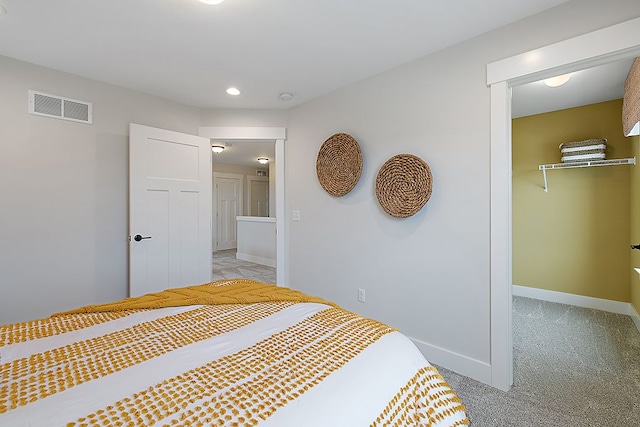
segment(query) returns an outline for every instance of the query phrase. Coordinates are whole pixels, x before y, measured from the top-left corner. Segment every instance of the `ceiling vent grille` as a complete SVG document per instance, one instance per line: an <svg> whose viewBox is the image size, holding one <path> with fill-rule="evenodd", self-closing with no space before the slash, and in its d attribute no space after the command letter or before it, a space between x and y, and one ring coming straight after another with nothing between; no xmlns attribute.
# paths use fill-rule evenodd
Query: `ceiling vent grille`
<svg viewBox="0 0 640 427"><path fill-rule="evenodd" d="M61 119L90 124L92 123L92 104L87 102L81 101L29 90L29 113L36 115Z"/></svg>

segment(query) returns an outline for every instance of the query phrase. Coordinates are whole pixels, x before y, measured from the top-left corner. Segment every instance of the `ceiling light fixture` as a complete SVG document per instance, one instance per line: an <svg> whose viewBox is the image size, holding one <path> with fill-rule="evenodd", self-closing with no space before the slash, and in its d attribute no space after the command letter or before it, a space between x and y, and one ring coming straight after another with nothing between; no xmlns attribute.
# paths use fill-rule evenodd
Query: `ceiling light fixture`
<svg viewBox="0 0 640 427"><path fill-rule="evenodd" d="M544 84L549 87L555 88L563 85L569 81L571 77L571 74L566 74L562 75L543 80Z"/></svg>
<svg viewBox="0 0 640 427"><path fill-rule="evenodd" d="M199 0L203 3L210 5L216 5L221 3L225 0Z"/></svg>
<svg viewBox="0 0 640 427"><path fill-rule="evenodd" d="M212 152L218 154L224 151L225 147L221 145L212 145Z"/></svg>
<svg viewBox="0 0 640 427"><path fill-rule="evenodd" d="M265 157L261 157L256 160L261 164L267 164L269 160L269 159Z"/></svg>
<svg viewBox="0 0 640 427"><path fill-rule="evenodd" d="M230 95L235 96L240 95L240 90L234 87L228 87L230 88L226 89L226 93Z"/></svg>
<svg viewBox="0 0 640 427"><path fill-rule="evenodd" d="M293 98L293 94L289 93L282 93L279 95L279 99L283 101L288 101L292 99Z"/></svg>

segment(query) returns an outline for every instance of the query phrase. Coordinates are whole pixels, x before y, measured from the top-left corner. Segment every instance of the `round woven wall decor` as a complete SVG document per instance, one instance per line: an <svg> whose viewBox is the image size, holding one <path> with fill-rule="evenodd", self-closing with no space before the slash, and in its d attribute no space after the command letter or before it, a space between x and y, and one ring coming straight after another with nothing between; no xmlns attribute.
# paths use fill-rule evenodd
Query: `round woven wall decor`
<svg viewBox="0 0 640 427"><path fill-rule="evenodd" d="M432 194L432 175L428 164L419 157L408 154L399 154L386 161L378 172L376 180L376 195L380 204L386 213L395 217L404 218L414 215L426 204Z"/></svg>
<svg viewBox="0 0 640 427"><path fill-rule="evenodd" d="M321 147L318 153L316 165L316 170L319 181L323 189L333 196L343 196L350 192L355 186L359 180L362 170L362 154L359 146L356 140L348 134L342 133L337 133L328 138Z"/></svg>

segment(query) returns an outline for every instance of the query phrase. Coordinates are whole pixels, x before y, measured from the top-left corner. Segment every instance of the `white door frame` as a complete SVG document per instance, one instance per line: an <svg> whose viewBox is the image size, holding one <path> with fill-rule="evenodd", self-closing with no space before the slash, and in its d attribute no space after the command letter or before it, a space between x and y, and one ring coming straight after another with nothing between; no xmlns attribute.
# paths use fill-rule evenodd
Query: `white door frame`
<svg viewBox="0 0 640 427"><path fill-rule="evenodd" d="M275 175L276 187L275 192L276 208L276 285L284 287L288 287L288 277L286 267L286 247L285 198L285 152L286 128L278 127L200 127L198 135L212 139L229 140L242 140L261 141L271 143L275 143Z"/></svg>
<svg viewBox="0 0 640 427"><path fill-rule="evenodd" d="M490 249L491 263L490 267L491 317L491 385L503 390L508 390L513 382L512 312L512 223L511 210L512 206L511 109L511 87L574 71L591 67L617 60L640 56L640 17L625 22L492 63L487 65L487 83L491 89L491 154Z"/></svg>

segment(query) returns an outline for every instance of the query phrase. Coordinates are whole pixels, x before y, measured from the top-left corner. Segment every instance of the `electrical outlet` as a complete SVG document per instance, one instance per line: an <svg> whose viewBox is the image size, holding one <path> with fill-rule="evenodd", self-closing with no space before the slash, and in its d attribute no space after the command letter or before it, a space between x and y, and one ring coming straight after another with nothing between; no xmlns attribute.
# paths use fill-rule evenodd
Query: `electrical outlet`
<svg viewBox="0 0 640 427"><path fill-rule="evenodd" d="M365 295L365 290L361 288L359 288L358 291L358 301L364 303L365 303L366 300Z"/></svg>

